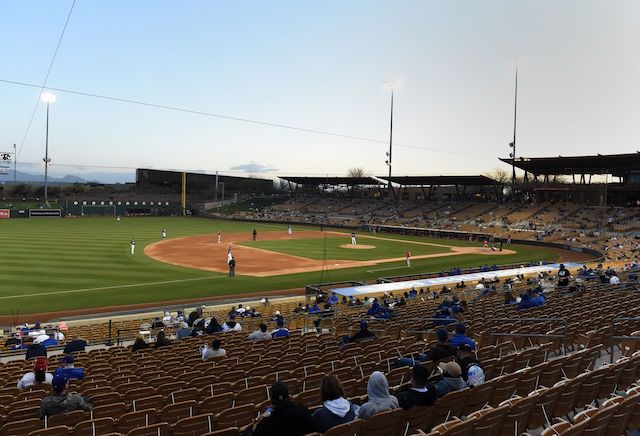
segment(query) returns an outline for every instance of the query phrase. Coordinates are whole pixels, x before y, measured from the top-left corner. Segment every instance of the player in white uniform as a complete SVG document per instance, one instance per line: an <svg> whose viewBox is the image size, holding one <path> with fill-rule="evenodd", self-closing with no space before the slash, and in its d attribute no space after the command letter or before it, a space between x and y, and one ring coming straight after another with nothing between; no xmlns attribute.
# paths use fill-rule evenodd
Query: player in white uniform
<svg viewBox="0 0 640 436"><path fill-rule="evenodd" d="M119 222L120 222L120 216L117 216L116 221Z"/></svg>
<svg viewBox="0 0 640 436"><path fill-rule="evenodd" d="M131 247L131 254L133 255L135 252L135 241L133 238L130 243Z"/></svg>
<svg viewBox="0 0 640 436"><path fill-rule="evenodd" d="M353 245L357 245L356 233L354 232L352 232L351 237L351 244Z"/></svg>
<svg viewBox="0 0 640 436"><path fill-rule="evenodd" d="M290 237L291 237L293 232L292 230L292 226L290 225L288 225L288 229L287 232L289 236Z"/></svg>
<svg viewBox="0 0 640 436"><path fill-rule="evenodd" d="M162 238L163 240L166 239L167 235L166 227L165 229L163 226L162 233Z"/></svg>
<svg viewBox="0 0 640 436"><path fill-rule="evenodd" d="M220 231L218 231L217 234L217 243L220 244L222 240L222 236Z"/></svg>
<svg viewBox="0 0 640 436"><path fill-rule="evenodd" d="M233 256L231 246L229 246L227 255L228 259L227 262L231 261L232 258L233 260Z"/></svg>

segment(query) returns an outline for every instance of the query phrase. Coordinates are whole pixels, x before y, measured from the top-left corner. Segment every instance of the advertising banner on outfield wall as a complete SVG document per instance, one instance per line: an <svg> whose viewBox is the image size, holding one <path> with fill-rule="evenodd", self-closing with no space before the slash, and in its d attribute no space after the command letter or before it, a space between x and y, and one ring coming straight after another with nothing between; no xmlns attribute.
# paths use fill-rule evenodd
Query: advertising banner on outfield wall
<svg viewBox="0 0 640 436"><path fill-rule="evenodd" d="M11 218L27 218L29 217L28 212L28 210L24 209L11 209Z"/></svg>
<svg viewBox="0 0 640 436"><path fill-rule="evenodd" d="M62 216L61 209L30 209L29 212L29 218L41 218L60 217Z"/></svg>
<svg viewBox="0 0 640 436"><path fill-rule="evenodd" d="M6 219L10 218L10 210L8 209L0 209L0 219Z"/></svg>

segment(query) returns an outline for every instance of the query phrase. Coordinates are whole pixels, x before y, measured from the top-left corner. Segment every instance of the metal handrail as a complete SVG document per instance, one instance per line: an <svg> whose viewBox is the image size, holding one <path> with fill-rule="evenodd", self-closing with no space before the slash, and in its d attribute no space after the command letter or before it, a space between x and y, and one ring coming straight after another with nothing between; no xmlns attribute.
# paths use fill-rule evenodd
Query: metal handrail
<svg viewBox="0 0 640 436"><path fill-rule="evenodd" d="M614 339L617 340L627 339L636 340L640 340L640 336L615 335L615 329L617 321L640 321L640 317L621 317L619 318L614 318L611 322L610 347L610 363L614 362L613 358L614 352Z"/></svg>
<svg viewBox="0 0 640 436"><path fill-rule="evenodd" d="M563 339L563 354L568 353L568 323L566 318L557 318L551 317L549 318L493 318L489 319L489 327L488 334L491 336L502 337L500 336L520 337L543 338ZM563 326L563 335L549 334L521 333L505 333L493 332L494 322L560 322Z"/></svg>

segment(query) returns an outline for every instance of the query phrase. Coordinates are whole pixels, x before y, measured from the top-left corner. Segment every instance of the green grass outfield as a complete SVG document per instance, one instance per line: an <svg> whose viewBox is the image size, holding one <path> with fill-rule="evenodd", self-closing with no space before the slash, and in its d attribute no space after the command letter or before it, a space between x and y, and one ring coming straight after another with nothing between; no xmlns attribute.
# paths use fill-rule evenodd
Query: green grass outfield
<svg viewBox="0 0 640 436"><path fill-rule="evenodd" d="M497 257L470 255L412 260L412 269L405 268L404 261L340 270L294 274L262 278L239 276L230 279L224 274L173 266L152 259L143 254L143 247L159 240L162 226L167 228L169 238L216 233L219 229L224 233L258 231L257 245L270 243L266 240L268 231L285 231L286 225L259 224L192 218L123 218L119 224L112 218L16 219L0 220L0 315L35 313L164 301L296 288L321 281L368 280L387 275L396 275L429 271L447 270L454 266L475 266L498 261L502 263L524 262L530 260L555 260L556 254L534 248L518 246L516 254ZM330 250L343 250L342 260L354 259L346 256L374 256L378 258L402 257L408 247L414 255L430 250L442 251L447 248L410 244L404 241L421 241L449 245L471 245L466 241L439 240L385 234L379 235L399 242L375 240L376 250L350 250L337 247L350 242L350 236L325 238L330 241ZM299 255L309 249L307 256L316 258L324 251L325 237L280 241L277 250ZM136 255L129 255L131 238L136 238ZM362 234L358 240L362 243L371 243ZM283 243L290 243L289 248L283 247ZM294 226L294 232L302 227Z"/></svg>

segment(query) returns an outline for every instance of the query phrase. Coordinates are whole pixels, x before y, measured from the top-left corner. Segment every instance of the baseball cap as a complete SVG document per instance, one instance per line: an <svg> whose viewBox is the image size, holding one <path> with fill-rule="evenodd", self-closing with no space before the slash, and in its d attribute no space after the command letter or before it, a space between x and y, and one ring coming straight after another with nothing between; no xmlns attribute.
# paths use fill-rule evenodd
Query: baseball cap
<svg viewBox="0 0 640 436"><path fill-rule="evenodd" d="M271 390L271 398L273 402L282 402L289 398L289 391L287 385L281 382L277 382L272 385Z"/></svg>
<svg viewBox="0 0 640 436"><path fill-rule="evenodd" d="M55 373L53 377L52 382L51 384L53 389L58 392L63 390L66 386L67 381L67 377L62 373Z"/></svg>
<svg viewBox="0 0 640 436"><path fill-rule="evenodd" d="M458 347L458 351L471 352L473 352L474 351L470 344L460 344Z"/></svg>
<svg viewBox="0 0 640 436"><path fill-rule="evenodd" d="M438 367L444 371L445 372L453 377L460 377L462 373L461 366L457 363L452 361L450 362L442 362L438 364Z"/></svg>
<svg viewBox="0 0 640 436"><path fill-rule="evenodd" d="M47 359L42 357L41 358L37 358L34 363L34 371L46 371L47 367Z"/></svg>
<svg viewBox="0 0 640 436"><path fill-rule="evenodd" d="M68 364L72 364L74 363L74 359L72 355L68 354L66 355L65 355L60 359L60 363Z"/></svg>

